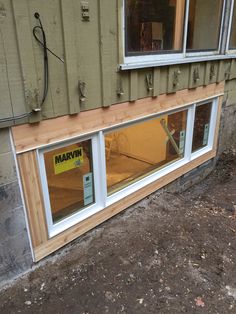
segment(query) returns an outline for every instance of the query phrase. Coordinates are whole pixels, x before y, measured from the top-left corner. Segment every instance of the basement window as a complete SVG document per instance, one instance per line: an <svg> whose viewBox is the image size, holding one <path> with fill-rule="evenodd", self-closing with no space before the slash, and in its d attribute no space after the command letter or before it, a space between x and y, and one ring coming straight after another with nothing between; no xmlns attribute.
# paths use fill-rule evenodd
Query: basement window
<svg viewBox="0 0 236 314"><path fill-rule="evenodd" d="M207 104L198 105L196 108L195 115L194 128L193 133L193 137L192 152L194 152L198 150L207 146L208 144L209 134L210 124L211 112L212 104L210 103L205 103Z"/></svg>
<svg viewBox="0 0 236 314"><path fill-rule="evenodd" d="M108 195L109 195L131 184L153 172L154 172L184 157L185 140L187 117L187 110L176 113L162 116L157 118L123 128L105 135L106 151L106 174Z"/></svg>
<svg viewBox="0 0 236 314"><path fill-rule="evenodd" d="M63 229L66 229L75 223L73 222L82 220L96 211L98 206L97 205L100 193L98 181L98 160L95 158L97 149L97 139L95 135L94 137L57 145L45 149L39 153L39 160L41 167L41 171L42 185L46 210L46 217L50 236L53 236Z"/></svg>
<svg viewBox="0 0 236 314"><path fill-rule="evenodd" d="M225 0L158 0L124 0L124 12L123 23L124 27L123 40L123 64L121 64L121 69L126 69L138 67L172 63L186 59L197 58L219 55L221 48L223 30L223 19L225 8Z"/></svg>
<svg viewBox="0 0 236 314"><path fill-rule="evenodd" d="M218 109L218 97L201 102L186 105L181 108L147 116L134 121L127 121L119 126L109 126L104 130L96 131L89 136L75 139L43 148L38 151L39 162L48 232L50 238L66 230L76 224L113 205L117 202L159 180L163 181L166 176L186 165L201 156L212 151L214 144L215 132Z"/></svg>
<svg viewBox="0 0 236 314"><path fill-rule="evenodd" d="M44 157L46 172L48 189L50 198L51 209L53 224L76 212L94 203L94 198L92 153L91 140L79 142L73 144L52 150L44 153Z"/></svg>

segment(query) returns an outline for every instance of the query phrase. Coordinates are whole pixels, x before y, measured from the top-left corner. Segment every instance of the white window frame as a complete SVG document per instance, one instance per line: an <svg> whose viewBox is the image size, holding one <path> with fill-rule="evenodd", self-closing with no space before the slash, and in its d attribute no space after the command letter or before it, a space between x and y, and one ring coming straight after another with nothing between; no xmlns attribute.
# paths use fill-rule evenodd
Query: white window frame
<svg viewBox="0 0 236 314"><path fill-rule="evenodd" d="M186 0L186 12L184 25L183 42L183 52L177 53L171 53L155 54L131 56L126 56L125 49L125 1L127 0L122 0L122 7L119 18L121 28L120 41L121 45L120 50L122 54L120 57L119 69L124 70L142 68L156 66L160 66L193 62L207 61L214 60L230 58L228 54L220 54L222 49L223 31L223 26L225 15L226 8L226 4L227 0L223 0L223 6L221 19L220 26L219 38L218 43L218 49L213 51L209 51L187 52L186 46L187 44L188 19L189 11L189 4L190 0ZM231 7L231 15L232 13L232 5ZM227 35L227 37L229 33L229 29ZM234 57L233 54L231 57Z"/></svg>
<svg viewBox="0 0 236 314"><path fill-rule="evenodd" d="M230 16L229 21L229 26L227 35L226 52L228 55L235 54L236 54L236 48L234 49L230 49L230 40L232 25L233 20L233 16L234 6L236 5L236 1L235 0L231 0Z"/></svg>
<svg viewBox="0 0 236 314"><path fill-rule="evenodd" d="M212 97L200 102L202 104L208 103L212 100L212 107L210 123L209 129L208 144L204 148L200 149L193 153L192 152L192 144L194 124L195 116L195 112L196 106L200 104L199 102L189 105L184 106L180 109L164 112L154 116L152 119L158 118L163 115L168 115L173 113L182 111L187 110L187 118L186 135L184 157L156 171L149 174L145 177L138 180L119 191L112 194L109 197L106 192L106 207L111 205L122 199L127 196L150 184L164 176L186 164L191 161L212 150L214 142L214 136L216 123L218 108L218 98ZM138 121L140 122L150 120L150 116L148 117ZM109 131L113 131L119 129L116 127L109 130ZM105 162L105 148L104 151L103 162ZM124 126L127 126L135 123L129 123ZM105 135L110 132L104 132Z"/></svg>
<svg viewBox="0 0 236 314"><path fill-rule="evenodd" d="M51 238L95 214L107 207L119 201L125 197L141 189L193 160L210 151L213 149L219 101L219 95L215 95L214 97L210 97L203 100L201 102L185 104L180 108L173 110L164 111L157 114L152 114L142 118L137 119L107 128L94 133L87 136L83 136L64 141L54 144L47 145L37 150L37 155L39 166L39 170L42 186L47 225L49 238ZM184 157L157 170L152 172L145 177L141 178L120 190L110 195L107 192L106 167L105 144L105 135L118 129L153 119L155 119L163 115L169 115L176 112L184 111L187 110L187 119ZM44 153L75 143L81 142L86 140L91 140L92 144L92 156L94 183L95 203L71 215L56 223L53 223L46 172L44 157ZM205 147L192 153L192 144L196 106L211 102L212 106L209 130L208 143Z"/></svg>
<svg viewBox="0 0 236 314"><path fill-rule="evenodd" d="M100 147L98 135L95 135L83 137L79 137L72 140L63 141L58 144L53 145L37 150L37 155L39 166L39 170L42 184L42 188L44 201L46 216L46 220L48 228L48 233L50 238L62 232L87 218L96 213L103 208L102 197L101 199L102 193L100 181L101 179L99 166L101 162L100 162L99 158L101 154L99 153ZM87 140L91 140L92 152L93 176L94 192L94 196L95 202L89 206L85 207L85 208L78 211L58 222L53 223L51 206L50 201L48 185L47 180L46 170L44 158L44 153L79 142L85 141Z"/></svg>

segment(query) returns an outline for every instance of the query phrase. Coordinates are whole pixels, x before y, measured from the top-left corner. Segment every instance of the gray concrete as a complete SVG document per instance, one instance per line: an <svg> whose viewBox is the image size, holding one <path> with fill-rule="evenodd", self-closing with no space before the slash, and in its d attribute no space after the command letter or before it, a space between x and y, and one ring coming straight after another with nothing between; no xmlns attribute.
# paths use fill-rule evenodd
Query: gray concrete
<svg viewBox="0 0 236 314"><path fill-rule="evenodd" d="M1 129L0 132L0 240L0 286L30 268L32 264L32 258L26 226L26 222L25 218L17 175L15 162L11 146L10 138L8 129Z"/></svg>
<svg viewBox="0 0 236 314"><path fill-rule="evenodd" d="M223 151L233 147L234 148L236 148L236 90L235 88L236 84L236 80L230 80L232 81L227 81L225 88L225 93L222 111L221 122L220 132L219 137L219 153L223 152Z"/></svg>

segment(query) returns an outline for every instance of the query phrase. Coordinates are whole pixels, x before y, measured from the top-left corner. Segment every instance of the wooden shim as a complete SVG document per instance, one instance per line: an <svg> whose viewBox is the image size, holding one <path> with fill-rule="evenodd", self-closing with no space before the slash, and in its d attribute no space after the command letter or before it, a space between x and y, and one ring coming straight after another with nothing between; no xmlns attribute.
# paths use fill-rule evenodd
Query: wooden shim
<svg viewBox="0 0 236 314"><path fill-rule="evenodd" d="M212 158L216 157L216 150L209 152L170 173L136 192L131 194L123 199L108 207L71 228L67 230L53 238L52 238L38 246L34 247L35 256L35 260L38 261L51 253L75 239L81 235L102 223L108 219L114 216L130 206L134 204L157 190L173 181L182 175L188 172L193 169ZM42 223L39 220L38 223Z"/></svg>
<svg viewBox="0 0 236 314"><path fill-rule="evenodd" d="M78 81L77 59L77 55L76 42L77 41L75 23L74 25L75 17L75 12L74 7L71 0L61 0L61 4L62 20L64 41L66 73L67 75L67 88L69 109L69 113L72 114L78 113L80 110L79 100Z"/></svg>
<svg viewBox="0 0 236 314"><path fill-rule="evenodd" d="M26 0L12 0L12 5L16 28L17 40L20 59L22 75L22 80L24 83L25 96L26 106L26 111L29 112L33 109L39 108L39 92L37 79L33 48L32 43L32 36L31 27L28 14L28 6ZM41 120L41 112L37 112L30 116L30 122L35 122Z"/></svg>
<svg viewBox="0 0 236 314"><path fill-rule="evenodd" d="M37 163L35 151L32 151L25 154L18 155L18 161L22 183L27 211L28 219L30 230L31 238L33 247L35 247L42 243L46 242L48 239L43 199L42 194L38 168Z"/></svg>
<svg viewBox="0 0 236 314"><path fill-rule="evenodd" d="M145 117L154 114L168 111L174 109L181 108L185 105L189 104L224 93L224 81L218 84L214 84L204 87L199 87L195 89L178 91L174 94L163 94L156 98L150 97L138 100L134 103L128 102L114 105L106 109L103 108L82 112L77 116L67 116L61 117L51 120L46 120L36 125L21 125L13 127L12 130L17 153L21 153L30 150L63 140L101 130L102 129Z"/></svg>

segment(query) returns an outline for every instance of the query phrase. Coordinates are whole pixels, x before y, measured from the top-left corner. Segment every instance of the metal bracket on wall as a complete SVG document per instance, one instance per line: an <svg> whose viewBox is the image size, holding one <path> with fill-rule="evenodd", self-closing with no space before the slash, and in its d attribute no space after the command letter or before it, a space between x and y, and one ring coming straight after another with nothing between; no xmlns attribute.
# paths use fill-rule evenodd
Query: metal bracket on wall
<svg viewBox="0 0 236 314"><path fill-rule="evenodd" d="M226 70L225 73L225 79L228 80L230 79L231 73L231 63L228 64L230 65L228 65Z"/></svg>
<svg viewBox="0 0 236 314"><path fill-rule="evenodd" d="M81 4L81 11L82 21L88 21L90 20L89 3L86 1L82 1Z"/></svg>
<svg viewBox="0 0 236 314"><path fill-rule="evenodd" d="M116 91L118 96L123 96L124 94L123 86L121 78L119 78L117 82L117 91Z"/></svg>
<svg viewBox="0 0 236 314"><path fill-rule="evenodd" d="M210 67L210 73L209 77L210 81L214 79L216 75L215 66L213 63Z"/></svg>
<svg viewBox="0 0 236 314"><path fill-rule="evenodd" d="M194 83L196 83L200 80L199 69L200 68L196 67L193 72L193 79Z"/></svg>
<svg viewBox="0 0 236 314"><path fill-rule="evenodd" d="M153 78L151 73L147 74L146 75L146 81L147 89L148 91L152 91L153 89Z"/></svg>
<svg viewBox="0 0 236 314"><path fill-rule="evenodd" d="M173 77L173 87L177 87L179 84L179 79L181 72L180 70L176 70L175 72L174 70Z"/></svg>
<svg viewBox="0 0 236 314"><path fill-rule="evenodd" d="M86 98L85 93L86 83L83 81L79 81L78 86L80 98L80 102L85 102Z"/></svg>

